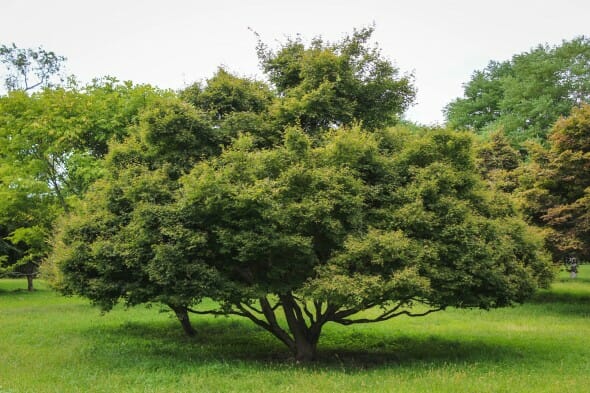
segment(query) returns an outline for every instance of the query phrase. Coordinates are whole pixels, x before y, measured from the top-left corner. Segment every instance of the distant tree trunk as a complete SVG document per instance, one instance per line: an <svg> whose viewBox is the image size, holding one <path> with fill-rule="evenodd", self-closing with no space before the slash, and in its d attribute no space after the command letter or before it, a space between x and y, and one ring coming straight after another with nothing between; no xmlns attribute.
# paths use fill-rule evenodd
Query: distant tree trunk
<svg viewBox="0 0 590 393"><path fill-rule="evenodd" d="M34 291L33 278L34 278L32 274L28 274L26 275L27 281L27 288L29 292L30 292Z"/></svg>
<svg viewBox="0 0 590 393"><path fill-rule="evenodd" d="M182 306L168 305L174 311L176 316L182 327L186 335L190 337L194 336L196 333L190 322L189 315L186 307Z"/></svg>

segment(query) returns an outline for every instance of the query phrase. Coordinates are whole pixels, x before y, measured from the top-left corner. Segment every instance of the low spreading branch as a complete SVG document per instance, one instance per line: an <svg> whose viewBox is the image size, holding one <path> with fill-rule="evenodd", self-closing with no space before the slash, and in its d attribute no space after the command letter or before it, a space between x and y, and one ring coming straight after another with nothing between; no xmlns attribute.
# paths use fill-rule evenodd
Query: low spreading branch
<svg viewBox="0 0 590 393"><path fill-rule="evenodd" d="M194 314L201 315L235 315L246 316L239 312L233 311L223 311L215 309L216 310L196 310L191 308L187 308L187 311Z"/></svg>
<svg viewBox="0 0 590 393"><path fill-rule="evenodd" d="M445 307L440 307L434 308L421 313L413 313L409 310L405 310L397 312L394 312L394 310L389 310L386 312L375 318L371 318L349 319L344 318L334 319L333 321L340 324L344 325L348 325L360 323L367 323L380 322L388 320L398 316L405 315L411 317L418 317L425 316L434 312L444 310Z"/></svg>

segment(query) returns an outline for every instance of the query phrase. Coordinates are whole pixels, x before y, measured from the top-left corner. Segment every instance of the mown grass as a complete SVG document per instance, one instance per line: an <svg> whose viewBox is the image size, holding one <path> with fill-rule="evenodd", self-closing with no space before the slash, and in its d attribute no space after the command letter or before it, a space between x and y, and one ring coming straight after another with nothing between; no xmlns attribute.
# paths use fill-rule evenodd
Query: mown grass
<svg viewBox="0 0 590 393"><path fill-rule="evenodd" d="M193 317L199 335L192 339L185 338L177 322L167 313L158 312L157 308L117 309L103 316L83 299L60 297L39 282L37 292L27 294L24 281L0 280L0 393L83 392L369 392L590 392L590 266L583 266L579 278L571 280L563 275L549 291L540 291L533 300L522 306L490 311L453 309L421 318L402 317L378 324L348 326L327 325L320 343L320 360L310 365L295 364L279 342L249 322L236 318Z"/></svg>

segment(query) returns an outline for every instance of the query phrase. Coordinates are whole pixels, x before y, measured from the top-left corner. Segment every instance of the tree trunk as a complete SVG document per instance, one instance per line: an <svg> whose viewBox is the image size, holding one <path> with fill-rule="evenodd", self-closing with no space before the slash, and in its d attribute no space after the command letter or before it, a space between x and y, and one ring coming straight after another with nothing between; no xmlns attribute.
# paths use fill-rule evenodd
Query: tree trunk
<svg viewBox="0 0 590 393"><path fill-rule="evenodd" d="M180 306L175 306L169 305L170 308L172 308L186 335L190 337L194 336L196 333L190 322L188 312L186 307Z"/></svg>
<svg viewBox="0 0 590 393"><path fill-rule="evenodd" d="M26 275L27 281L27 290L30 292L34 291L33 279L33 275L32 274L28 274Z"/></svg>
<svg viewBox="0 0 590 393"><path fill-rule="evenodd" d="M299 306L291 294L280 295L280 297L289 329L293 337L295 344L293 348L295 359L299 362L306 362L315 360L316 356L316 350L321 330L322 323L312 323L308 327Z"/></svg>
<svg viewBox="0 0 590 393"><path fill-rule="evenodd" d="M307 362L312 361L316 359L317 349L317 340L300 339L296 341L296 347L295 358L297 362Z"/></svg>

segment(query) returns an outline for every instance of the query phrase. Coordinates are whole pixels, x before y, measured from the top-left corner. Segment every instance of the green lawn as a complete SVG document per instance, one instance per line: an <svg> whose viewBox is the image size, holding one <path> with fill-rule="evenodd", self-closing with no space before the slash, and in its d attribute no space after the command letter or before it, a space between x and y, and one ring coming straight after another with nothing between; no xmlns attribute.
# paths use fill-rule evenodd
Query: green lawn
<svg viewBox="0 0 590 393"><path fill-rule="evenodd" d="M552 290L540 292L534 300L523 306L486 312L478 310L451 310L420 318L401 317L384 323L346 327L328 324L320 342L320 360L312 365L299 365L292 362L282 344L249 322L236 318L192 318L200 334L194 339L185 339L177 322L157 308L118 309L103 316L83 299L61 297L37 282L38 291L31 293L17 289L26 287L26 281L0 280L0 393L85 392L317 392L470 392L590 392L590 266L582 266L580 277L572 281L564 275L555 283Z"/></svg>

